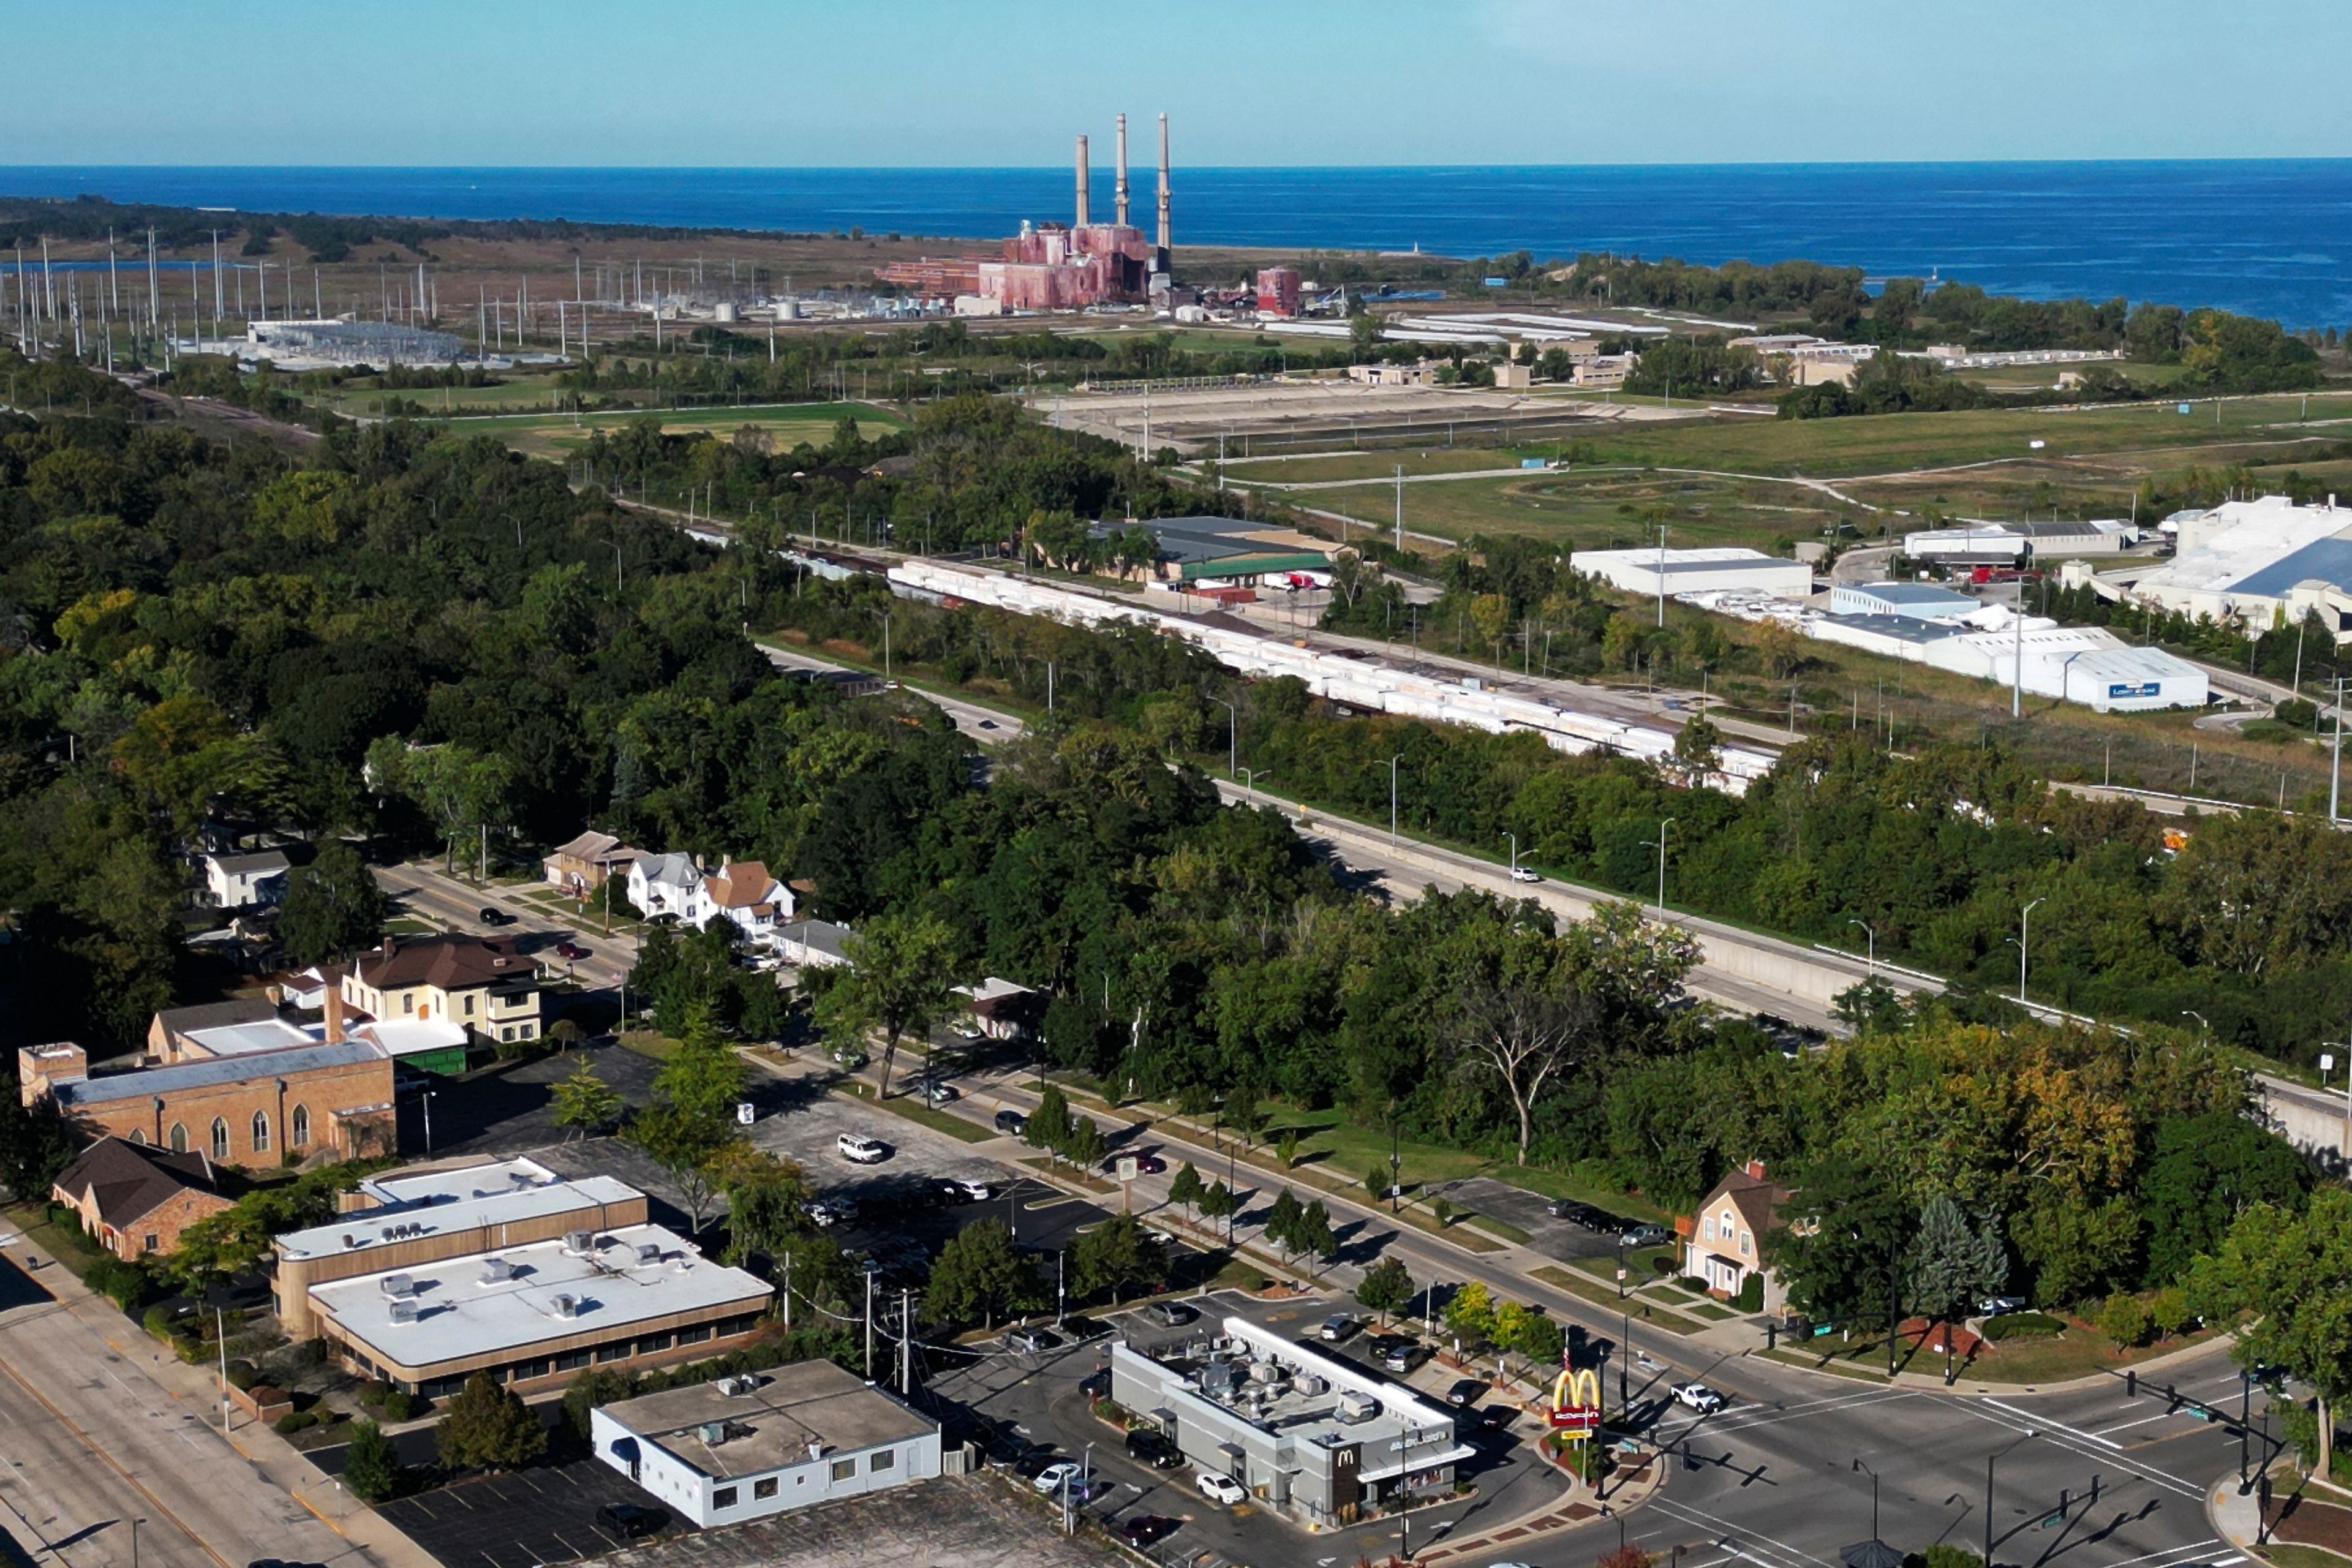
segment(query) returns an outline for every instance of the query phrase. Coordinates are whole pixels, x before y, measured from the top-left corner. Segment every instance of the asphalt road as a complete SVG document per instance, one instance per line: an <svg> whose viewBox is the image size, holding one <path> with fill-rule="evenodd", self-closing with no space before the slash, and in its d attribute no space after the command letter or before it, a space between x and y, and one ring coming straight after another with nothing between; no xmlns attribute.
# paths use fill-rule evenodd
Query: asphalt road
<svg viewBox="0 0 2352 1568"><path fill-rule="evenodd" d="M237 1568L262 1557L338 1565L364 1562L358 1550L262 1475L217 1430L215 1412L184 1405L147 1370L163 1352L101 1299L54 1300L40 1279L63 1271L55 1264L28 1279L18 1267L16 1251L0 1265L0 1524L26 1555L61 1568Z"/></svg>
<svg viewBox="0 0 2352 1568"><path fill-rule="evenodd" d="M509 896L513 889L502 883L478 887L446 874L432 862L409 862L376 869L377 881L398 904L451 931L474 935L495 935L515 940L520 950L590 987L615 986L635 962L637 942L622 928L605 934L593 904L577 921L548 914L534 904ZM589 950L591 957L573 964L552 952L555 942L570 937ZM480 910L492 906L515 918L509 924L494 926L480 920Z"/></svg>

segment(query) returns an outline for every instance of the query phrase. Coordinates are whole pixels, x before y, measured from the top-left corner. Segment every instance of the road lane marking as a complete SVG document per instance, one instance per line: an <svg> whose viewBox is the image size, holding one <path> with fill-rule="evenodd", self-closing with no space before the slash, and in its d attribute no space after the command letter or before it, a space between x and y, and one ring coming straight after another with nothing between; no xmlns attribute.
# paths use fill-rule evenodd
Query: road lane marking
<svg viewBox="0 0 2352 1568"><path fill-rule="evenodd" d="M1747 1528L1693 1506L1660 1496L1653 1499L1650 1506L1691 1523L1720 1531L1727 1550L1739 1551L1732 1542L1736 1539L1749 1542L1764 1542L1801 1562L1815 1563L1821 1568L1832 1568L1832 1564L1802 1549Z"/></svg>
<svg viewBox="0 0 2352 1568"><path fill-rule="evenodd" d="M2105 1452L2083 1447L2067 1428L2052 1427L1996 1401L1959 1399L1948 1402L1974 1417L2013 1432L2030 1433L2079 1457L2115 1466L2131 1477L2183 1495L2203 1500L2204 1490L2151 1465L2122 1457L2119 1445L2098 1439ZM1987 1405L2000 1406L1997 1412L1985 1409Z"/></svg>
<svg viewBox="0 0 2352 1568"><path fill-rule="evenodd" d="M2087 1431L2061 1423L2000 1400L1987 1398L1982 1403L2008 1412L2046 1430L2061 1432L2078 1438L2096 1443L2120 1452L2123 1446Z"/></svg>
<svg viewBox="0 0 2352 1568"><path fill-rule="evenodd" d="M2163 1420L2174 1415L2186 1415L2186 1411L2166 1410L2137 1420L2105 1428L2108 1432L2121 1431Z"/></svg>

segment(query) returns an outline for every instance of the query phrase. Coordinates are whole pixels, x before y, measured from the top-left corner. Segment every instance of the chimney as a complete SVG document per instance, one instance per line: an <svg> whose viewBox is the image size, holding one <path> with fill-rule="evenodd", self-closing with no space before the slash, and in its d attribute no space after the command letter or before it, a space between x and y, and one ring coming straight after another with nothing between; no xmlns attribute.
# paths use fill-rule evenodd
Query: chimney
<svg viewBox="0 0 2352 1568"><path fill-rule="evenodd" d="M1084 227L1089 224L1089 196L1088 138L1080 132L1076 139L1076 194L1074 227Z"/></svg>
<svg viewBox="0 0 2352 1568"><path fill-rule="evenodd" d="M343 1002L339 983L326 986L323 1007L324 1024L324 1038L327 1043L341 1042L344 1037L345 1021Z"/></svg>
<svg viewBox="0 0 2352 1568"><path fill-rule="evenodd" d="M1170 163L1168 117L1164 112L1160 115L1160 162L1157 197L1157 232L1154 269L1164 273L1171 270L1171 252Z"/></svg>
<svg viewBox="0 0 2352 1568"><path fill-rule="evenodd" d="M1761 1181L1766 1179L1766 1165L1764 1161L1759 1158L1751 1158L1745 1166L1745 1172L1751 1179Z"/></svg>
<svg viewBox="0 0 2352 1568"><path fill-rule="evenodd" d="M1123 226L1129 222L1129 193L1127 124L1127 116L1123 112L1117 115L1117 161L1115 192L1115 222Z"/></svg>

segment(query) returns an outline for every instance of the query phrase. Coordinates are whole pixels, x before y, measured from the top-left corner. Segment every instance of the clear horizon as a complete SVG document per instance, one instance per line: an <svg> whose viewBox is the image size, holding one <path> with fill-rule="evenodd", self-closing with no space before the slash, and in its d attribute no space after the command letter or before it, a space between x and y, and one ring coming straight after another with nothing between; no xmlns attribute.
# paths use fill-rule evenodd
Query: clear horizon
<svg viewBox="0 0 2352 1568"><path fill-rule="evenodd" d="M1175 163L1194 167L1476 167L2336 158L2352 155L2352 119L2327 112L2352 50L2352 8L2323 0L2245 0L2223 13L2197 0L1974 0L1895 11L1862 0L1659 0L1619 13L1552 0L1304 0L1281 11L1208 0L1166 26L1073 27L1065 10L905 0L877 19L803 0L711 0L690 18L613 0L523 1L491 13L456 0L413 0L393 25L374 8L238 0L192 17L165 0L121 0L114 5L32 8L11 25L12 55L24 63L0 111L0 144L26 166L167 166L862 168L1054 167L1084 131L1108 163L1115 112L1129 114L1136 164L1153 162L1158 112L1170 113Z"/></svg>

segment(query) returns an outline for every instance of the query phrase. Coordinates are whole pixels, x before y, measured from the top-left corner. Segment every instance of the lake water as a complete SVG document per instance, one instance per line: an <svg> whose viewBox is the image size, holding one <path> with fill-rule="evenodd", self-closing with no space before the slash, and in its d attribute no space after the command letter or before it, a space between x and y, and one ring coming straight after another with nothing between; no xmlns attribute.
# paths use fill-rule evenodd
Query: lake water
<svg viewBox="0 0 2352 1568"><path fill-rule="evenodd" d="M1602 249L1709 263L1800 258L1863 267L1874 275L1939 275L2026 297L2115 296L2220 306L2305 326L2352 324L2352 160L1540 167L1176 168L1171 203L1175 239L1184 244L1431 250L1466 256L1531 250L1539 259ZM0 167L0 189L21 195L100 194L121 200L267 210L476 218L564 217L581 221L797 231L863 229L977 239L1012 232L1022 220L1068 217L1066 169L152 168ZM1136 219L1151 224L1153 169L1135 169ZM1110 215L1111 176L1097 167L1093 211Z"/></svg>

